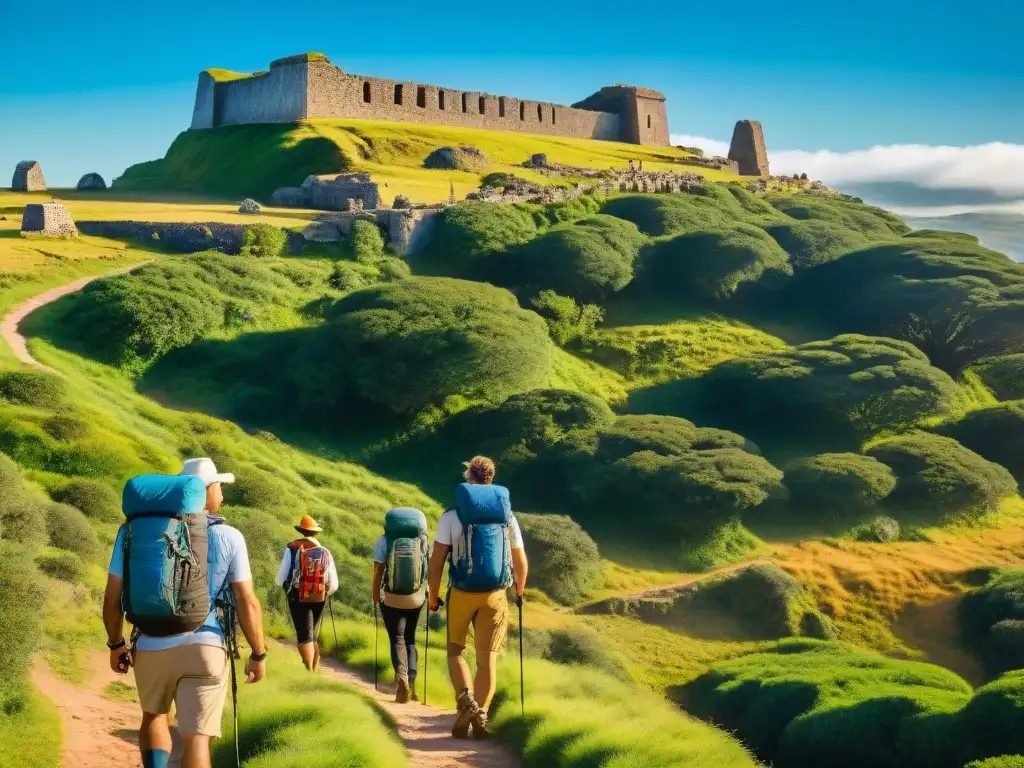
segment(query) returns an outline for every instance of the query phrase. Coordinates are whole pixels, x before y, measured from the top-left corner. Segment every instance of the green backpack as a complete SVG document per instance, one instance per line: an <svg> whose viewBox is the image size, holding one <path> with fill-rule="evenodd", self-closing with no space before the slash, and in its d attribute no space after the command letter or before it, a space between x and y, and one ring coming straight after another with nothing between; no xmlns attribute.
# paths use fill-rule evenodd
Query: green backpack
<svg viewBox="0 0 1024 768"><path fill-rule="evenodd" d="M384 528L387 545L387 553L384 565L383 590L394 595L414 595L423 590L428 574L427 552L428 548L427 523L423 512L413 508L394 508L385 513Z"/></svg>

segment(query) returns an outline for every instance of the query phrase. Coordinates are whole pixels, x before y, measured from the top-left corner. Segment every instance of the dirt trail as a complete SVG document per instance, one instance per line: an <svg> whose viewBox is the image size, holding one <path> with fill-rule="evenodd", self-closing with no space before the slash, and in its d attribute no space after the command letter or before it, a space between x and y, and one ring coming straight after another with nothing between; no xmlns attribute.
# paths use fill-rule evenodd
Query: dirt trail
<svg viewBox="0 0 1024 768"><path fill-rule="evenodd" d="M515 768L519 763L496 741L454 740L449 733L455 713L418 703L394 704L394 686L382 686L379 692L374 690L373 684L354 672L325 659L321 668L324 674L359 688L380 704L397 724L400 736L409 750L410 766L414 768Z"/></svg>
<svg viewBox="0 0 1024 768"><path fill-rule="evenodd" d="M90 658L87 683L80 687L56 677L45 662L38 659L32 671L31 678L36 688L53 702L60 712L63 730L63 753L62 768L101 768L142 766L138 748L139 706L135 702L107 699L101 694L108 683L118 681L135 687L132 673L126 677L115 674L109 668L107 654L98 654ZM180 768L180 747L175 739L175 749L170 762L170 768Z"/></svg>
<svg viewBox="0 0 1024 768"><path fill-rule="evenodd" d="M32 312L65 296L77 292L92 281L97 279L130 272L151 262L147 261L142 263L121 268L97 275L83 278L68 284L50 289L15 306L0 320L0 335L9 346L18 360L37 369L53 372L50 368L38 362L28 351L26 341L19 331L19 324Z"/></svg>

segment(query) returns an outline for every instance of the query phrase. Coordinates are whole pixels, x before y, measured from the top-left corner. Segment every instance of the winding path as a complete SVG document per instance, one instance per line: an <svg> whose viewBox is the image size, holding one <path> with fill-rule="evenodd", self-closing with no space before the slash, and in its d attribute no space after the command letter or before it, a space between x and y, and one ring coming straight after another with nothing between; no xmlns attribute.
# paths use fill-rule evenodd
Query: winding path
<svg viewBox="0 0 1024 768"><path fill-rule="evenodd" d="M148 260L143 262L96 275L82 278L73 282L47 290L13 307L0 322L0 335L9 346L19 361L40 370L52 372L52 370L35 359L27 349L26 340L19 330L20 323L32 312L65 296L77 292L94 280L130 272L152 262Z"/></svg>

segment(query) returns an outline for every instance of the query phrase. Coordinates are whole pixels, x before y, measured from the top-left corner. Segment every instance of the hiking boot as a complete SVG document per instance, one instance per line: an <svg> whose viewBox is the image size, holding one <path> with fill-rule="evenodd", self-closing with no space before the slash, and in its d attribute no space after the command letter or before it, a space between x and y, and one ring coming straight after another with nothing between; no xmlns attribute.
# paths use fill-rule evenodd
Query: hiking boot
<svg viewBox="0 0 1024 768"><path fill-rule="evenodd" d="M472 731L474 739L481 740L489 738L488 721L487 713L483 708L478 706L476 711L471 720Z"/></svg>
<svg viewBox="0 0 1024 768"><path fill-rule="evenodd" d="M479 708L468 689L464 689L457 697L457 709L455 721L451 731L453 738L462 739L468 738L470 725Z"/></svg>
<svg viewBox="0 0 1024 768"><path fill-rule="evenodd" d="M411 682L410 687L410 696L409 700L412 702L420 702L419 698L415 688L415 684Z"/></svg>
<svg viewBox="0 0 1024 768"><path fill-rule="evenodd" d="M405 678L399 678L397 684L397 688L395 702L402 704L407 703L410 699L410 688L408 680Z"/></svg>

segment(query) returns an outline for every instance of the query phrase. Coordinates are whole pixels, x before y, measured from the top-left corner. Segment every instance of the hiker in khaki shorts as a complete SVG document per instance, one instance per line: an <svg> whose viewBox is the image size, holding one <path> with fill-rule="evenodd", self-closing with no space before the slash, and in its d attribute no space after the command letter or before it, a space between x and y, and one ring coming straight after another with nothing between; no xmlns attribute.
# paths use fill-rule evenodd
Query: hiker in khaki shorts
<svg viewBox="0 0 1024 768"><path fill-rule="evenodd" d="M176 721L183 744L182 768L210 768L210 740L221 735L221 719L230 671L224 633L215 605L221 604L228 592L233 593L239 624L253 652L246 665L247 683L258 683L265 675L266 648L262 627L262 611L254 589L245 540L239 532L215 516L223 501L221 483L234 482L234 475L219 473L210 458L187 460L179 476L146 476L132 479L166 484L166 489L191 495L191 514L202 514L203 546L207 547L205 566L196 555L190 565L201 570L210 599L198 606L198 626L192 631L170 634L162 631L154 635L140 634L130 648L123 635L125 612L148 574L145 559L147 551L156 551L159 559L167 546L147 548L143 537L128 533L132 518L118 533L110 563L103 608L112 671L125 675L133 665L142 715L139 739L143 768L167 768L172 747L168 718L172 705L176 705ZM177 519L159 514L172 511L161 506L159 493L154 495L157 514L150 511L140 517L174 526ZM194 534L188 545L198 544Z"/></svg>
<svg viewBox="0 0 1024 768"><path fill-rule="evenodd" d="M465 463L464 483L456 489L456 509L446 511L439 520L429 567L429 609L434 612L440 608L440 585L445 561L450 558L450 588L447 601L448 665L458 708L451 735L456 738L467 738L471 725L475 739L488 737L487 709L495 693L497 656L505 647L509 614L507 589L514 585L517 602L521 601L527 580L528 564L520 527L512 514L508 490L494 484L495 463L487 457L478 456ZM471 625L474 633L477 667L472 683L469 667L463 655Z"/></svg>

